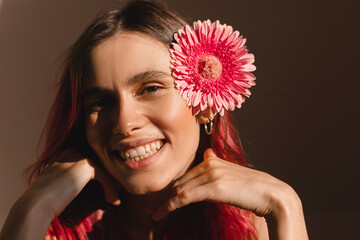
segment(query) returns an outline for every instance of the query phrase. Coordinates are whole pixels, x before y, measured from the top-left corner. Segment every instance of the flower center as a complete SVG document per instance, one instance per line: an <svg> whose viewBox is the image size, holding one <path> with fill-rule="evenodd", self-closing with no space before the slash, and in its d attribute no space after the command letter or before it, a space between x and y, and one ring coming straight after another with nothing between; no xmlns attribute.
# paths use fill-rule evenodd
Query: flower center
<svg viewBox="0 0 360 240"><path fill-rule="evenodd" d="M212 55L204 55L199 58L197 68L198 74L199 74L203 77L208 80L214 81L220 77L222 73L223 67L219 59L216 57Z"/></svg>

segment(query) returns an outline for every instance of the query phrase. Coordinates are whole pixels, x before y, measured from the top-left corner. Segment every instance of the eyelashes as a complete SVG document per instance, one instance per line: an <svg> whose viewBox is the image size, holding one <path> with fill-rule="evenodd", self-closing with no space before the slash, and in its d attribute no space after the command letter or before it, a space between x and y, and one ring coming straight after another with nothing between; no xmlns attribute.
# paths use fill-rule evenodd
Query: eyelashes
<svg viewBox="0 0 360 240"><path fill-rule="evenodd" d="M85 111L89 113L98 112L103 111L101 110L112 109L117 103L117 97L111 94L111 96L108 92L107 94L100 94L97 96L90 97L89 99L85 99ZM165 87L157 83L151 83L153 84L148 84L139 89L137 93L133 95L135 96L134 97L140 98L146 100L156 97L157 94L160 94L161 91L165 89Z"/></svg>
<svg viewBox="0 0 360 240"><path fill-rule="evenodd" d="M138 95L150 94L154 94L156 92L161 90L162 89L164 88L158 85L149 85L147 86L146 86L142 89L141 90Z"/></svg>
<svg viewBox="0 0 360 240"><path fill-rule="evenodd" d="M92 112L98 112L104 109L114 105L115 101L116 100L112 97L108 96L103 96L96 98L88 103L89 104L85 104L86 108L86 111L91 113Z"/></svg>

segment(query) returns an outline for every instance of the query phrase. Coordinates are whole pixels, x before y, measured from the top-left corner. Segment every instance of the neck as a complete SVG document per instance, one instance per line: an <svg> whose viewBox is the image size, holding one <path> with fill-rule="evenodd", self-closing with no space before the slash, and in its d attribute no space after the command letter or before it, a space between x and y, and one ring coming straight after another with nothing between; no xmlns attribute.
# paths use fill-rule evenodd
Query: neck
<svg viewBox="0 0 360 240"><path fill-rule="evenodd" d="M161 203L163 199L167 196L166 189L161 191L144 195L133 195L126 191L123 191L121 195L122 203L121 203L124 214L126 218L126 223L135 239L144 239L151 240L160 239L164 234L168 228L169 224L171 224L171 215L160 221L154 221L151 214L146 211L146 209L156 207L156 205Z"/></svg>

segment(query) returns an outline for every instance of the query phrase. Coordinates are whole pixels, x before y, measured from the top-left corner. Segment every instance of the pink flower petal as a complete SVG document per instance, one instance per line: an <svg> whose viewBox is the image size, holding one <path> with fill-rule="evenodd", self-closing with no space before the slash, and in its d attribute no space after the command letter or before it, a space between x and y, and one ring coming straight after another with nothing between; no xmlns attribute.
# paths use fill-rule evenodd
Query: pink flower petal
<svg viewBox="0 0 360 240"><path fill-rule="evenodd" d="M256 67L252 64L248 64L246 65L245 65L241 68L245 71L251 72L256 70Z"/></svg>
<svg viewBox="0 0 360 240"><path fill-rule="evenodd" d="M255 60L253 54L248 53L245 45L246 39L242 37L238 31L234 31L232 27L217 21L213 23L209 19L203 22L199 21L194 22L193 27L186 26L179 30L174 36L176 43L172 43L172 47L170 51L172 74L175 80L175 84L183 99L185 99L188 106L192 106L194 115L209 108L215 113L219 113L223 117L225 110L233 110L237 107L240 108L246 97L250 96L251 93L248 88L255 85L255 77L251 72L257 68L253 65ZM198 67L198 61L205 56L215 56L205 58L210 60L205 63L206 75L200 74ZM221 70L220 74L211 69Z"/></svg>
<svg viewBox="0 0 360 240"><path fill-rule="evenodd" d="M224 116L224 108L221 108L221 111L219 112L220 114L220 116Z"/></svg>
<svg viewBox="0 0 360 240"><path fill-rule="evenodd" d="M201 110L199 106L195 107L193 107L193 114L196 115L197 115Z"/></svg>
<svg viewBox="0 0 360 240"><path fill-rule="evenodd" d="M203 111L208 107L208 103L206 97L203 96L201 99L200 103L200 107L201 111Z"/></svg>
<svg viewBox="0 0 360 240"><path fill-rule="evenodd" d="M193 106L195 106L199 105L201 98L201 93L202 92L198 91L193 95L193 101L192 99Z"/></svg>
<svg viewBox="0 0 360 240"><path fill-rule="evenodd" d="M212 107L214 103L213 100L214 97L213 96L211 92L208 94L207 95L208 99L208 103L209 107Z"/></svg>
<svg viewBox="0 0 360 240"><path fill-rule="evenodd" d="M221 42L222 40L222 42L229 38L230 34L233 32L233 28L231 26L227 26L224 31L220 39Z"/></svg>
<svg viewBox="0 0 360 240"><path fill-rule="evenodd" d="M187 39L189 43L190 46L193 46L194 44L194 42L191 34L193 30L192 29L188 24L186 27L186 33Z"/></svg>
<svg viewBox="0 0 360 240"><path fill-rule="evenodd" d="M214 30L214 38L213 38L215 42L221 41L220 40L220 39L224 31L224 28L220 27L216 28Z"/></svg>
<svg viewBox="0 0 360 240"><path fill-rule="evenodd" d="M223 40L224 42L225 40L226 44L231 44L234 40L238 38L240 34L238 31L234 31L228 38Z"/></svg>

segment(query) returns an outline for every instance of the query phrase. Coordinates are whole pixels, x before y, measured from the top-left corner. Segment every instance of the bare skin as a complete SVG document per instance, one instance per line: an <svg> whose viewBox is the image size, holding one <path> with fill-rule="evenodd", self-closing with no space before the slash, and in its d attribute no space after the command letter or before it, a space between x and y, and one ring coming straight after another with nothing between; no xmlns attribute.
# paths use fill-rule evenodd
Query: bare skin
<svg viewBox="0 0 360 240"><path fill-rule="evenodd" d="M126 207L131 218L139 224L133 225L133 232L136 239L152 239L164 232L164 222L171 218L171 213L178 209L191 203L205 201L225 203L251 211L256 215L255 224L258 231L259 239L268 239L268 234L274 239L308 239L300 199L290 186L268 174L231 163L219 158L209 148L204 154L203 161L191 169L199 141L200 124L214 117L210 111L203 112L198 116L194 116L173 86L169 66L170 59L168 48L156 40L138 33L124 33L107 39L92 51L93 76L88 87L103 89L102 96L106 93L105 104L99 106L97 96L84 100L91 107L86 116L86 134L89 143L101 161L102 166L97 166L89 159L84 158L81 154L69 149L56 158L57 162L45 170L14 205L0 234L0 240L12 240L43 239L51 221L62 212L90 180L94 179L100 182L104 189L106 202L115 205L122 204L117 191L122 190L122 195L129 203ZM129 168L123 160L119 160L113 153L118 148L146 144L147 139L161 141L164 145L152 157L154 163L147 166ZM149 77L128 83L135 76L144 76L144 70L158 73L155 79Z"/></svg>
<svg viewBox="0 0 360 240"><path fill-rule="evenodd" d="M45 234L52 220L62 212L65 208L78 194L90 180L95 179L102 183L107 201L115 205L120 204L113 179L99 167L84 158L81 154L69 149L63 152L58 158L60 162L54 164L45 170L27 190L17 201L12 208L0 234L0 239L44 239Z"/></svg>
<svg viewBox="0 0 360 240"><path fill-rule="evenodd" d="M266 222L272 223L269 232L271 239L308 239L300 202L296 194L288 185L262 172L239 166L217 158L209 149L205 154L205 161L177 180L173 186L178 194L174 198L167 199L153 212L152 216L148 214L147 204L140 200L142 206L135 203L130 211L133 219L139 219L143 224L143 232L139 233L138 228L133 231L138 233L138 239L150 239L154 234L154 222L151 218L158 221L170 212L192 202L203 201L213 201L226 203L252 211L257 215L265 218L256 217L255 224L258 230L259 239L268 239ZM86 158L75 162L58 163L47 169L14 205L1 232L0 239L44 239L45 234L52 219L60 214L76 195L80 192L87 182L95 178L101 182L105 190L105 197L110 204L119 205L120 201L113 180L99 168L95 167ZM68 151L66 158L79 157L78 153ZM152 195L149 200L158 196ZM243 193L237 190L243 188ZM255 189L266 189L260 191Z"/></svg>

